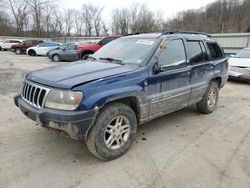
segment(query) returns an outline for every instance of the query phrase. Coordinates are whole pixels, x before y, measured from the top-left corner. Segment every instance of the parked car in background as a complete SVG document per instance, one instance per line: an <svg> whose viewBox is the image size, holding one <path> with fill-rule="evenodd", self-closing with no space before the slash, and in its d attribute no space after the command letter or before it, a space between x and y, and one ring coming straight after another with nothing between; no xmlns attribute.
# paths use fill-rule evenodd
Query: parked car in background
<svg viewBox="0 0 250 188"><path fill-rule="evenodd" d="M69 45L62 47L61 45L58 49L52 50L48 53L48 57L53 61L55 62L64 61L74 61L78 60L78 57L77 50L76 50L78 45L76 44L72 44L74 45Z"/></svg>
<svg viewBox="0 0 250 188"><path fill-rule="evenodd" d="M225 53L225 56L228 57L233 57L237 54L235 53Z"/></svg>
<svg viewBox="0 0 250 188"><path fill-rule="evenodd" d="M66 43L62 44L56 48L52 49L47 52L47 57L51 51L55 50L62 49L70 45L78 44L78 42L68 42L70 43Z"/></svg>
<svg viewBox="0 0 250 188"><path fill-rule="evenodd" d="M62 65L33 72L26 75L21 87L21 93L14 97L14 101L26 117L38 122L41 126L53 129L76 140L84 140L90 152L99 158L105 160L111 160L119 157L127 151L135 139L138 126L153 119L184 108L189 105L196 104L199 112L206 114L214 113L219 97L219 91L225 84L228 78L228 63L222 49L215 40L204 34L185 32L166 32L166 33L134 35L120 38L110 43L99 50L84 63L80 62Z"/></svg>
<svg viewBox="0 0 250 188"><path fill-rule="evenodd" d="M17 54L20 54L25 53L28 48L39 45L40 43L44 43L43 42L42 40L25 40L27 41L23 41L23 42L18 44L12 45L11 49Z"/></svg>
<svg viewBox="0 0 250 188"><path fill-rule="evenodd" d="M250 81L250 48L246 48L240 51L233 57L229 59L229 63L230 67L229 69L229 73L228 73L230 78L233 79L237 79Z"/></svg>
<svg viewBox="0 0 250 188"><path fill-rule="evenodd" d="M79 44L77 51L79 59L87 59L88 55L95 53L95 52L105 45L114 40L122 36L108 36L106 37L105 37L95 43L90 42L86 42L81 44Z"/></svg>
<svg viewBox="0 0 250 188"><path fill-rule="evenodd" d="M31 56L35 56L39 55L44 56L42 55L47 55L48 51L52 49L58 48L61 44L60 43L52 42L45 42L43 43L42 43L36 46L31 47L26 50L26 54L30 55Z"/></svg>
<svg viewBox="0 0 250 188"><path fill-rule="evenodd" d="M0 50L10 50L12 46L13 45L18 44L22 42L22 40L14 39L6 39L8 40L4 40L4 41L0 43Z"/></svg>

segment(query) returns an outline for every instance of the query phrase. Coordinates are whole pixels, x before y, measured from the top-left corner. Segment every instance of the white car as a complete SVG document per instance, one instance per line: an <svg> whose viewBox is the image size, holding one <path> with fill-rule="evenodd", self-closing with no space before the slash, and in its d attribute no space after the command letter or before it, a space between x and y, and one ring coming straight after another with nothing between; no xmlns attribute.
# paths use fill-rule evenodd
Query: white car
<svg viewBox="0 0 250 188"><path fill-rule="evenodd" d="M31 56L34 56L39 55L44 56L51 50L57 48L61 45L60 43L52 42L46 42L42 43L36 46L28 48L26 51L26 55L27 54Z"/></svg>
<svg viewBox="0 0 250 188"><path fill-rule="evenodd" d="M228 60L229 62L229 67L230 65L229 71L228 73L230 78L235 78L245 80L249 80L250 82L250 48L246 48L240 51L233 57Z"/></svg>
<svg viewBox="0 0 250 188"><path fill-rule="evenodd" d="M22 42L22 40L14 39L9 39L2 41L0 44L0 50L10 50L11 49L12 45L14 45L18 44Z"/></svg>

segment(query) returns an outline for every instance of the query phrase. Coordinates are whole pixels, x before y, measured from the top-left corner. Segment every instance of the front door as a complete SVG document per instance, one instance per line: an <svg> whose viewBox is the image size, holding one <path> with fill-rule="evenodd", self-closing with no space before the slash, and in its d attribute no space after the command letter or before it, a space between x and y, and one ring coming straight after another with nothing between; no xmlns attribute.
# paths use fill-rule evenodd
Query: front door
<svg viewBox="0 0 250 188"><path fill-rule="evenodd" d="M151 96L150 103L150 117L159 116L184 107L186 106L190 97L190 91L191 93L190 84L190 66L187 65L187 61L185 47L182 39L176 39L165 41L161 44L161 49L158 58L158 63L162 68L162 72L157 73L153 73L149 77L149 83L156 83L150 86L150 93L154 94L154 96Z"/></svg>
<svg viewBox="0 0 250 188"><path fill-rule="evenodd" d="M64 53L61 54L61 56L64 60L73 61L78 59L78 55L76 49L76 45L69 45L71 46L67 46L64 50Z"/></svg>

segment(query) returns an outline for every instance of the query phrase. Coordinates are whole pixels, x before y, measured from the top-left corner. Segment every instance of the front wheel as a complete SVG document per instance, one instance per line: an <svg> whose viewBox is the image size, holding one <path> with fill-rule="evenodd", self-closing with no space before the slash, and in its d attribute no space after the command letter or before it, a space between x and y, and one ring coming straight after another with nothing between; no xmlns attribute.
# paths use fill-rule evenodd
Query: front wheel
<svg viewBox="0 0 250 188"><path fill-rule="evenodd" d="M218 101L219 95L219 90L218 83L213 81L209 83L209 85L207 90L201 101L197 103L197 107L198 111L204 114L208 114L212 113L215 109Z"/></svg>
<svg viewBox="0 0 250 188"><path fill-rule="evenodd" d="M33 50L29 50L28 53L30 56L36 56L37 55L35 51Z"/></svg>
<svg viewBox="0 0 250 188"><path fill-rule="evenodd" d="M59 62L60 60L60 56L56 54L52 56L53 63L54 62Z"/></svg>
<svg viewBox="0 0 250 188"><path fill-rule="evenodd" d="M136 135L137 125L137 119L135 114L133 110L128 106L121 103L116 103L109 105L101 112L91 130L86 140L86 145L90 152L100 159L105 160L110 160L115 159L126 153L130 146Z"/></svg>

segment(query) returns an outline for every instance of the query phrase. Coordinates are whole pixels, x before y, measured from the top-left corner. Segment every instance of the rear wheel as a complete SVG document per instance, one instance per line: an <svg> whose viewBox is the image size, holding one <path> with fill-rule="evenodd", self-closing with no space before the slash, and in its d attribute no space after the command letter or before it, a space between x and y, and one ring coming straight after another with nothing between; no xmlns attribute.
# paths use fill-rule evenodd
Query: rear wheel
<svg viewBox="0 0 250 188"><path fill-rule="evenodd" d="M90 152L100 159L105 160L110 160L115 159L119 157L125 153L130 148L132 142L136 135L137 125L137 120L134 111L128 106L121 103L115 103L108 106L101 112L91 130L86 140L86 145Z"/></svg>
<svg viewBox="0 0 250 188"><path fill-rule="evenodd" d="M219 95L219 90L218 83L214 81L212 81L208 87L207 91L206 92L201 101L197 103L197 108L199 112L206 114L212 113L215 109L218 101Z"/></svg>
<svg viewBox="0 0 250 188"><path fill-rule="evenodd" d="M15 49L15 53L19 55L20 53L21 55L22 51L20 48L16 48L18 49Z"/></svg>
<svg viewBox="0 0 250 188"><path fill-rule="evenodd" d="M60 60L60 56L56 54L52 56L52 60L55 62L59 62Z"/></svg>

